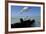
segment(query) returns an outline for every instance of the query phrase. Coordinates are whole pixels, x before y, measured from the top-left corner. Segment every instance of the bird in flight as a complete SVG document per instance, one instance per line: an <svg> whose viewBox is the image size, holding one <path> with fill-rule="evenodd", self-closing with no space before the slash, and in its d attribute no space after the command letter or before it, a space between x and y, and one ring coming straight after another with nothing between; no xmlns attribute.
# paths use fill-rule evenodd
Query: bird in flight
<svg viewBox="0 0 46 34"><path fill-rule="evenodd" d="M22 14L24 12L28 12L30 8L31 7L25 7L21 9Z"/></svg>

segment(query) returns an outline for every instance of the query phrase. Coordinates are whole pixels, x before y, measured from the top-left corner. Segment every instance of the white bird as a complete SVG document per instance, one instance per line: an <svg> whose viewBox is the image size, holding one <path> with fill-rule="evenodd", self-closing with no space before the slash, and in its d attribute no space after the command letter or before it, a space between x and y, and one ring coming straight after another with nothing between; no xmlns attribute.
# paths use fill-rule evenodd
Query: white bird
<svg viewBox="0 0 46 34"><path fill-rule="evenodd" d="M22 8L21 12L27 12L29 7L25 7L23 8Z"/></svg>
<svg viewBox="0 0 46 34"><path fill-rule="evenodd" d="M25 10L29 8L27 7L22 8Z"/></svg>

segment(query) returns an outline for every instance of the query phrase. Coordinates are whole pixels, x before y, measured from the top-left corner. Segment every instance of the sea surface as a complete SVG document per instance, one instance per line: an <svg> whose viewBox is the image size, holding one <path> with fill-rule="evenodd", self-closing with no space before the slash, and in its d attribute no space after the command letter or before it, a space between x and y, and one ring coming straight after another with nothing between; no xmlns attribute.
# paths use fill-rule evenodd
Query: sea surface
<svg viewBox="0 0 46 34"><path fill-rule="evenodd" d="M20 18L22 18L24 20L29 20L27 19L33 20L34 18L35 22L32 26L35 27L40 27L40 22L41 24L40 19L41 19L40 16L31 16L33 17L27 16L14 16L16 17L11 17L11 24L18 23L20 22Z"/></svg>

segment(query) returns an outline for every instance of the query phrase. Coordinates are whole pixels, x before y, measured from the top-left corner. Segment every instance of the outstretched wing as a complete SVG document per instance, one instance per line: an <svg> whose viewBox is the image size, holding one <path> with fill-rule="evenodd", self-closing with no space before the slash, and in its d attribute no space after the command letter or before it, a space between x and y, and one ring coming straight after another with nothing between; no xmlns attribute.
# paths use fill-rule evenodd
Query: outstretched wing
<svg viewBox="0 0 46 34"><path fill-rule="evenodd" d="M28 12L29 11L29 7L26 7L22 8L21 12Z"/></svg>

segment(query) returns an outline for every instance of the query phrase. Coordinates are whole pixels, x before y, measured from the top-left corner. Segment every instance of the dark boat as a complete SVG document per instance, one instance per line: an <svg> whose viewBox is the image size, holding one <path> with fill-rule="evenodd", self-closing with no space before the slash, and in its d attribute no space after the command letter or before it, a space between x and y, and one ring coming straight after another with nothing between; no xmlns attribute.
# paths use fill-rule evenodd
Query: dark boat
<svg viewBox="0 0 46 34"><path fill-rule="evenodd" d="M34 19L32 20L29 19L24 21L21 17L20 21L22 22L18 23L11 24L11 28L23 28L28 27L32 27L32 24L36 21Z"/></svg>

